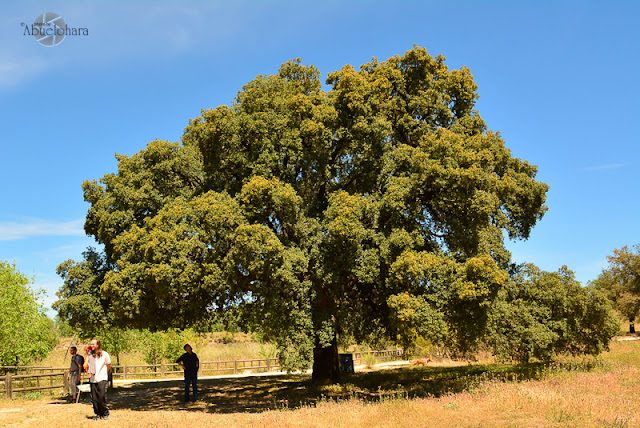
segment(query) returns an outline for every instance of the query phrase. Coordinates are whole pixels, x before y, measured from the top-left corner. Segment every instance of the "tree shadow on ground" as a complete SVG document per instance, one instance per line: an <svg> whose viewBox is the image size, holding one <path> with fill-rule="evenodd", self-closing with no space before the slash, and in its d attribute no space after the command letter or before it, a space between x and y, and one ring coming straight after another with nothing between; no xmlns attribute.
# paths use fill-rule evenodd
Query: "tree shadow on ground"
<svg viewBox="0 0 640 428"><path fill-rule="evenodd" d="M123 409L143 411L176 410L218 413L249 413L269 410L298 408L304 406L313 406L321 400L336 400L357 399L373 403L388 398L436 397L475 389L487 381L514 382L544 378L550 371L563 370L591 370L594 366L584 363L575 367L543 364L507 365L492 364L445 367L432 366L424 367L407 367L344 375L338 383L313 383L309 375L297 375L210 379L198 380L199 398L197 402L182 402L184 395L184 383L180 381L137 383L108 390L109 407L114 410Z"/></svg>
<svg viewBox="0 0 640 428"><path fill-rule="evenodd" d="M297 395L303 398L304 405L309 402L308 386L310 381L308 376L289 375L273 377L249 377L233 379L228 378L220 379L199 379L198 384L198 402L183 402L184 394L184 381L171 381L156 383L136 383L125 386L118 386L114 389L110 389L108 394L109 406L112 410L125 409L145 411L170 410L203 411L215 413L259 412L271 409L287 407L287 401Z"/></svg>

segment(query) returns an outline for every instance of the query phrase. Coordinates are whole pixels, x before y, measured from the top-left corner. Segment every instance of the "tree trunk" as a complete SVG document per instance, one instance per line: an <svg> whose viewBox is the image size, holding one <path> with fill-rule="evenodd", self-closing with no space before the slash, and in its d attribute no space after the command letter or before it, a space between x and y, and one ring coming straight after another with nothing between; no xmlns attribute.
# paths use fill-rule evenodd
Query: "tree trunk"
<svg viewBox="0 0 640 428"><path fill-rule="evenodd" d="M630 320L630 324L629 331L630 334L635 334L635 325L634 320Z"/></svg>
<svg viewBox="0 0 640 428"><path fill-rule="evenodd" d="M322 348L318 339L317 338L313 354L313 363L312 380L314 381L327 380L338 380L340 376L338 347L337 340L334 336L330 346Z"/></svg>

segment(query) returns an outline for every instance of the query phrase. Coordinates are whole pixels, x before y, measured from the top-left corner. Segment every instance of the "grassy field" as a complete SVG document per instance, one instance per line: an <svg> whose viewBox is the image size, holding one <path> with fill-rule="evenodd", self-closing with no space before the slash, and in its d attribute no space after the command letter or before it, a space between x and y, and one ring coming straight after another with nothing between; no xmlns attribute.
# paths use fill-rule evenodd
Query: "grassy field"
<svg viewBox="0 0 640 428"><path fill-rule="evenodd" d="M202 337L190 341L194 350L198 355L201 361L224 361L248 359L270 358L275 356L275 349L273 345L254 342L251 336L243 333L233 334L233 341L229 343L223 343L224 333L210 333ZM45 358L39 361L34 361L29 365L40 367L66 367L70 358L67 350L72 342L72 338L62 338L54 350ZM137 365L146 364L140 351L125 352L120 355L120 364L125 365ZM83 342L75 340L72 344L80 349ZM83 350L80 355L85 355ZM107 347L106 351L111 352Z"/></svg>
<svg viewBox="0 0 640 428"><path fill-rule="evenodd" d="M174 381L154 383L139 383L110 390L108 394L112 415L109 421L94 422L117 427L229 426L340 427L515 427L529 426L612 427L640 427L637 399L640 395L640 341L621 341L612 343L611 351L596 359L568 359L551 365L447 364L441 363L424 367L409 366L358 373L346 377L338 384L313 385L308 376L296 375L226 379L206 379L200 381L201 400L195 403L181 403L182 383ZM92 408L88 401L70 405L60 397L35 395L11 401L0 399L0 426L64 426L90 423Z"/></svg>

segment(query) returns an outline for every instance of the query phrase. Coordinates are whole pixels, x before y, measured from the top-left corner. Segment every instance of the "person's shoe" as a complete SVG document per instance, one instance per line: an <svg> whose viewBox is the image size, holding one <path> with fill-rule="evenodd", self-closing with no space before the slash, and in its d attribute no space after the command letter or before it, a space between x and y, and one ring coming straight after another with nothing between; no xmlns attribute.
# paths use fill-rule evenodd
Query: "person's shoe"
<svg viewBox="0 0 640 428"><path fill-rule="evenodd" d="M95 416L91 419L94 421L96 421L100 419L100 418L99 416Z"/></svg>

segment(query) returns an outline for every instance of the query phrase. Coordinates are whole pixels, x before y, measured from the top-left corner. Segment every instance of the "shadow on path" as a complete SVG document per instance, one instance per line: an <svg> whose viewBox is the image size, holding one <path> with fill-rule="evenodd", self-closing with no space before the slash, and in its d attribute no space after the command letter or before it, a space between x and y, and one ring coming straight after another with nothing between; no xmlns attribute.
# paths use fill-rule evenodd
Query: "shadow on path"
<svg viewBox="0 0 640 428"><path fill-rule="evenodd" d="M146 411L169 410L207 411L216 413L259 412L271 409L307 404L317 401L309 393L310 380L309 376L297 375L292 375L284 377L249 377L234 379L199 379L198 384L199 401L186 403L182 401L184 397L184 381L168 381L156 383L133 383L125 386L117 385L115 389L109 389L108 394L109 407L114 410L125 409ZM298 401L292 401L297 397Z"/></svg>

